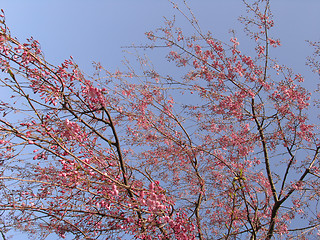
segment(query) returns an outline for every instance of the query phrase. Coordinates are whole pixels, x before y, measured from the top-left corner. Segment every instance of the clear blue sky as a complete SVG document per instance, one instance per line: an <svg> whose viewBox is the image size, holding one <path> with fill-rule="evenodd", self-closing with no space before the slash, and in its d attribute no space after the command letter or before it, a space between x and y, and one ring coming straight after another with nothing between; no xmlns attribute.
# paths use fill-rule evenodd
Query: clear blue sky
<svg viewBox="0 0 320 240"><path fill-rule="evenodd" d="M11 29L12 33L22 41L27 37L32 36L39 40L47 58L52 62L59 63L72 55L83 69L90 70L92 60L99 61L106 67L114 68L120 65L123 54L120 47L145 42L144 32L151 30L161 25L164 16L171 16L178 13L174 11L167 0L95 0L91 1L85 0L57 0L53 1L45 0L0 0L0 7L6 11L7 22ZM283 60L303 65L307 46L303 40L320 40L320 33L319 29L320 19L318 12L320 5L320 0L273 0L272 4L277 26L277 34L282 40L283 46L280 50ZM199 19L201 26L222 38L229 39L228 30L234 27L237 22L237 17L245 11L240 0L189 0L190 5ZM241 33L241 28L236 30Z"/></svg>
<svg viewBox="0 0 320 240"><path fill-rule="evenodd" d="M13 35L21 41L28 37L32 36L39 41L48 61L58 64L71 55L85 72L90 73L92 61L100 61L105 68L113 70L120 66L124 55L121 46L128 46L134 43L138 45L146 42L144 33L162 25L164 15L170 18L174 14L178 15L167 0L42 0L0 0L0 8L4 9L8 25ZM315 76L306 73L305 57L313 53L304 40L320 41L320 0L271 0L271 5L275 18L276 27L272 35L282 40L282 47L277 50L278 59L285 64L306 75L306 84L312 84L319 80ZM204 30L210 30L218 39L230 39L229 29L235 28L237 33L241 34L242 30L237 22L238 16L244 13L244 8L240 0L188 0L190 5ZM13 232L15 240L24 239L22 235ZM157 63L161 63L161 59L152 59ZM189 28L185 22L181 26ZM250 47L244 43L239 46Z"/></svg>

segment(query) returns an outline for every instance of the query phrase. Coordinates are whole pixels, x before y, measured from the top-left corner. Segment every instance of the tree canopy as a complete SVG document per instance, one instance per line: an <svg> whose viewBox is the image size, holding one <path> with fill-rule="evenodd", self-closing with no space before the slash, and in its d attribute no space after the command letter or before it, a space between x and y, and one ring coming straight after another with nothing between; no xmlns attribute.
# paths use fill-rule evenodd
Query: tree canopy
<svg viewBox="0 0 320 240"><path fill-rule="evenodd" d="M218 239L306 239L317 236L320 227L319 202L319 125L313 121L317 105L318 92L311 94L303 85L304 77L277 61L270 53L270 49L280 47L280 40L268 35L274 25L269 0L243 2L249 12L240 18L252 47L247 55L233 32L229 42L223 42L210 33L203 33L191 10L186 15L178 5L173 5L188 21L195 34L189 36L171 20L166 20L163 27L145 33L150 42L144 49L160 48L167 52L167 60L173 64L179 74L172 76L157 71L143 55L137 55L139 68L127 61L124 70L110 72L99 63L95 63L95 74L91 77L84 74L71 57L56 67L45 60L38 41L30 38L24 44L12 36L6 24L3 10L1 15L0 48L1 86L12 96L0 100L0 212L0 230L3 240L11 229L21 230L43 239L53 232L62 238L85 239ZM316 53L306 61L316 75L320 75L320 42L309 42Z"/></svg>

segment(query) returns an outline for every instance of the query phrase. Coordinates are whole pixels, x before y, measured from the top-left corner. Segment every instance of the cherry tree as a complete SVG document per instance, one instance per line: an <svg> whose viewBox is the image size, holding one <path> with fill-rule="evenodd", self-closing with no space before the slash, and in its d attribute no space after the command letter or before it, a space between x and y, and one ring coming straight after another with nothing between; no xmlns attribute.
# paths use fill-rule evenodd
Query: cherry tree
<svg viewBox="0 0 320 240"><path fill-rule="evenodd" d="M189 37L169 19L162 28L145 33L151 44L144 48L151 49L164 46L168 52L167 59L174 64L179 75L169 76L154 69L146 58L139 56L140 69L128 62L123 71L111 72L95 62L96 73L91 77L84 75L71 57L56 67L45 60L38 41L31 38L24 44L12 36L6 24L3 10L1 17L0 48L1 84L10 97L1 99L0 140L0 183L1 235L4 240L11 229L21 230L43 239L53 232L62 238L83 239L275 239L308 239L317 235L320 228L320 214L318 208L320 185L318 125L311 122L315 108L310 100L311 95L303 86L304 77L278 62L270 55L270 49L280 47L280 41L269 34L273 24L269 0L259 0L252 3L244 2L248 13L240 19L253 46L249 55L240 46L236 36L232 35L229 42L222 42L209 33L203 33L191 11L183 12L177 5L173 5L189 22L195 33ZM315 49L315 55L308 60L308 64L316 74L320 73L319 55L320 43L310 43Z"/></svg>

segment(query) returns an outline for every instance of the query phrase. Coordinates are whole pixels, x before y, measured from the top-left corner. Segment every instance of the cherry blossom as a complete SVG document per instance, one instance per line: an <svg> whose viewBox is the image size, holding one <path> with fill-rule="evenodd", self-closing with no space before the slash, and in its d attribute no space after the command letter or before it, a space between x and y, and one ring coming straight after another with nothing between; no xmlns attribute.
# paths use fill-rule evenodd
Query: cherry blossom
<svg viewBox="0 0 320 240"><path fill-rule="evenodd" d="M320 214L317 208L320 187L319 150L319 126L314 121L313 96L317 108L317 92L312 95L303 85L304 78L272 57L269 47L280 47L280 40L268 34L274 25L268 0L245 3L247 15L240 18L248 37L253 39L253 52L247 53L234 33L227 42L219 41L214 34L202 32L192 12L183 12L179 5L173 5L186 19L197 34L189 36L171 20L166 19L164 26L145 34L152 44L145 49L166 46L167 58L178 70L171 76L156 69L141 55L137 67L128 60L126 70L110 72L99 63L95 63L96 75L89 77L82 73L71 57L56 67L45 60L38 41L32 38L23 43L12 36L6 24L3 10L1 15L0 52L1 84L13 97L0 101L0 176L1 190L0 207L1 211L0 223L2 236L12 229L29 232L33 236L46 237L48 233L55 233L61 238L86 239L112 239L118 237L137 239L306 239L315 237L320 231ZM307 63L319 77L319 43L310 43L316 52Z"/></svg>

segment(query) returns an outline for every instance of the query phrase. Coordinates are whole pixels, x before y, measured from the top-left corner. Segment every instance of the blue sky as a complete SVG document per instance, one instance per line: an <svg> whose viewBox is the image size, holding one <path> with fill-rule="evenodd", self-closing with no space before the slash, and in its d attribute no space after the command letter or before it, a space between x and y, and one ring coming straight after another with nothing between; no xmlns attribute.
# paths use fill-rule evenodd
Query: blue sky
<svg viewBox="0 0 320 240"><path fill-rule="evenodd" d="M48 60L57 64L72 55L83 70L90 71L92 61L99 61L107 68L117 68L124 55L121 47L145 42L144 33L161 25L163 21L163 16L170 17L174 14L179 15L171 6L167 0L96 0L92 1L84 0L57 0L53 1L45 0L38 1L34 0L27 1L19 0L0 0L1 6L5 11L8 25L14 35L21 41L28 37L32 36L40 41L43 50ZM311 52L304 40L320 40L319 26L320 18L316 11L320 8L320 0L273 0L272 6L276 22L275 35L281 38L283 45L279 51L281 59L296 66L304 64L304 57ZM221 39L229 39L228 29L239 26L237 22L238 16L244 13L244 8L240 0L188 0L190 5L204 30L209 30ZM241 35L241 27L236 31ZM184 21L182 26L189 27Z"/></svg>
<svg viewBox="0 0 320 240"><path fill-rule="evenodd" d="M114 70L121 67L121 61L124 55L122 46L129 46L134 43L139 45L147 42L144 33L162 25L163 16L171 17L175 14L179 17L179 13L173 10L171 4L166 0L51 0L0 0L0 8L4 9L8 25L13 35L21 41L31 36L40 41L43 50L48 61L54 64L58 64L71 55L83 70L89 74L92 70L91 65L92 61L99 61L107 69ZM313 86L318 80L315 75L309 74L304 64L306 56L312 53L305 40L320 41L320 16L318 12L320 8L320 0L272 0L271 5L275 18L276 27L271 34L282 40L282 45L275 53L280 61L305 75L308 86ZM238 15L245 14L244 8L240 0L188 0L190 5L204 30L209 30L218 38L226 40L230 38L229 29L235 28L237 33L242 34L242 29L237 22ZM157 58L154 54L149 53L154 57L153 61L160 65L167 60ZM180 19L178 23L188 30L188 24ZM23 236L13 232L15 240L24 238ZM243 43L239 46L249 47L250 45Z"/></svg>

